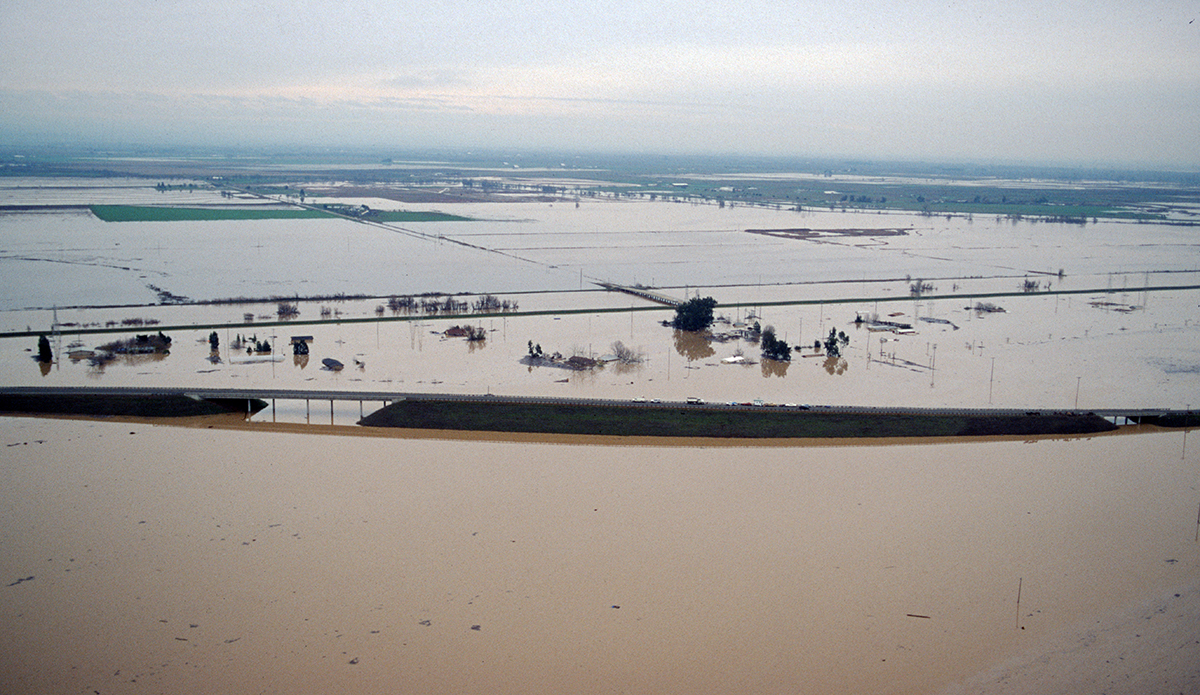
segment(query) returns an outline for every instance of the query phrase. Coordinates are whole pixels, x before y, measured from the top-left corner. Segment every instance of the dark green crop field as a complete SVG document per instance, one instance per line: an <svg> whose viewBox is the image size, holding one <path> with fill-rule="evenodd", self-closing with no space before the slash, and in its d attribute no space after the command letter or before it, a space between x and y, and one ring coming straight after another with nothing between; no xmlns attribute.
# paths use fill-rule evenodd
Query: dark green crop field
<svg viewBox="0 0 1200 695"><path fill-rule="evenodd" d="M257 207L202 208L119 205L90 205L90 209L95 216L106 222L148 222L293 219L308 219L338 217L343 215L312 209L261 208ZM372 211L366 215L358 216L363 220L381 222L426 222L467 221L471 218L446 213L417 211Z"/></svg>
<svg viewBox="0 0 1200 695"><path fill-rule="evenodd" d="M95 216L106 222L152 222L185 221L252 220L327 218L333 215L319 211L303 209L215 208L158 207L152 206L107 205L93 205L89 208Z"/></svg>

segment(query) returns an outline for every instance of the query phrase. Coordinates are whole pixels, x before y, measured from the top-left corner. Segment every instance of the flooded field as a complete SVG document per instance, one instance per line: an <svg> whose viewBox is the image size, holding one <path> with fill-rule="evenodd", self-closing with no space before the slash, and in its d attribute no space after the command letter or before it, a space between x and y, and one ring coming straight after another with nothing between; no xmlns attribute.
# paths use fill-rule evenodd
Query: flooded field
<svg viewBox="0 0 1200 695"><path fill-rule="evenodd" d="M757 287L711 289L730 324L718 323L708 336L679 332L661 325L673 312L625 294L599 291L509 296L524 312L547 311L546 315L414 317L384 315L387 320L374 321L376 301L300 303L301 318L318 318L323 306L346 318L317 324L256 326L239 324L242 309L250 308L273 322L274 304L254 307L162 307L58 311L60 321L105 323L132 316L160 321L137 330L153 332L162 326L231 322L232 327L167 329L174 342L170 354L129 356L99 367L82 357L40 366L32 359L36 338L0 340L0 379L8 385L177 385L539 395L680 400L690 396L714 402L762 400L781 403L1090 409L1141 407L1186 408L1200 392L1200 291L1097 292L1074 295L1022 295L991 299L1005 311L980 314L969 296L914 300L903 296L904 282L872 286L882 299L758 306L751 297L773 294ZM799 349L790 363L762 359L758 345L745 338L721 338L751 313ZM584 372L528 361L531 343L547 353L604 357L619 342L641 356L638 364L609 363ZM829 361L810 347L832 329L846 332L851 340L840 359ZM872 332L854 322L859 315L876 314L913 325L913 333ZM72 333L68 327L60 335L61 350L90 349L115 338L110 334ZM277 361L259 361L233 346L240 339L270 342ZM444 333L463 324L486 330L486 339L474 342ZM292 356L291 336L311 336L309 356ZM326 357L347 365L340 373L321 367ZM220 348L214 356L208 339L215 331ZM593 308L582 313L563 313L572 305Z"/></svg>
<svg viewBox="0 0 1200 695"><path fill-rule="evenodd" d="M599 438L452 437L437 433L364 433L352 424L378 404L278 401L252 419L197 420L186 425L0 418L0 690L19 692L323 691L550 692L1055 692L1083 683L1108 692L1190 692L1200 686L1199 466L1187 432L1140 428L1102 437L964 442L719 443L702 439L665 443ZM83 210L0 215L0 332L48 331L58 359L38 366L35 337L0 337L2 385L177 385L572 396L598 398L1082 410L1121 407L1190 407L1200 402L1200 258L1192 228L1102 221L1085 225L891 213L809 212L637 200L428 205L474 221L371 226L346 220L104 224ZM2 205L147 202L188 195L122 179L88 187L23 180L0 190ZM662 326L671 308L596 286L595 281L652 285L671 297L714 296L722 319L703 337ZM389 295L489 293L518 305L510 314L415 315L385 308ZM97 366L80 353L119 337L162 330L172 338L171 354L130 356ZM196 299L363 293L368 299L297 301L298 319L276 326L277 303L162 305L159 292ZM601 358L619 341L641 359L579 371L529 362L529 349ZM789 364L763 359L757 344L732 332L757 320L800 349ZM833 328L851 337L842 359L828 360L810 347ZM273 360L250 359L238 339L271 342ZM854 320L869 315L912 328L872 332ZM456 324L484 329L482 342L445 335ZM309 336L310 355L292 356L292 336ZM136 319L122 334L83 332ZM321 368L324 357L346 364L341 372Z"/></svg>
<svg viewBox="0 0 1200 695"><path fill-rule="evenodd" d="M1198 251L1192 228L1101 220L1083 225L1000 219L988 216L924 216L912 213L836 212L618 199L590 198L577 202L499 202L406 206L468 216L471 221L367 224L342 219L304 220L103 223L85 210L0 215L0 267L6 277L0 310L157 302L157 288L194 300L301 295L559 291L592 288L597 281L679 288L917 279L945 280L997 278L1008 291L1029 275L1057 286L1060 270L1078 286L1172 284L1160 274L1197 270ZM142 189L37 187L36 180L18 180L21 185L0 186L0 199L9 205L115 203L123 194L142 204L233 205L213 191L159 193L144 183ZM369 204L381 210L402 207L393 200L314 198L309 203ZM762 234L753 231L815 229L818 236L805 240Z"/></svg>

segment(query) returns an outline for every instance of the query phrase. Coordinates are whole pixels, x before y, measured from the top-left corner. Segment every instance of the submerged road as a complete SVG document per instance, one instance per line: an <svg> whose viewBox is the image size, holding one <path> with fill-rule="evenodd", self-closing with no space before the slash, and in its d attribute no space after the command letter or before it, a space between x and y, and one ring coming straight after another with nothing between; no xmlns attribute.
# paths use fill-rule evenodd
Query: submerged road
<svg viewBox="0 0 1200 695"><path fill-rule="evenodd" d="M445 321L480 318L497 318L669 311L677 300L652 290L659 296L655 298L643 297L654 303L644 306L615 307L565 308L488 313L410 314L398 316L365 316L330 319L301 319L257 320L251 323L240 321L180 324L159 324L141 327L125 326L100 327L58 326L61 332L73 335L130 334L151 330L160 332L225 329L241 331L251 329L309 326L329 326L374 323ZM885 303L912 301L912 297L906 294L900 296L838 297L766 301L719 303L721 309L785 306ZM1023 292L966 292L955 294L921 295L922 301L945 300L967 301L1008 297L1021 297L1025 298L1057 295L1112 294L1112 288L1086 288L1069 290L1055 290L1031 294ZM0 338L25 338L51 334L55 329L54 325L44 329L0 331ZM1147 288L1151 292L1200 290L1200 285L1166 285ZM169 305L176 307L206 306L204 302ZM299 297L300 301L315 301L315 298ZM271 299L263 298L261 303L273 303ZM163 305L152 304L136 306L154 307ZM84 307L58 307L62 308L88 308Z"/></svg>
<svg viewBox="0 0 1200 695"><path fill-rule="evenodd" d="M696 399L681 401L596 399L482 394L420 393L413 392L303 389L158 387L84 387L0 387L0 395L69 396L182 396L207 400L270 400L380 402L384 404L404 400L439 400L477 402L566 405L596 405L641 408L694 408L721 409L817 411L868 414L888 414L998 416L1077 413L1091 413L1104 418L1126 418L1130 420L1186 414L1191 411L1162 408L1122 408L1075 410L1056 408L921 408L898 406L879 406L759 404L744 402L707 402Z"/></svg>

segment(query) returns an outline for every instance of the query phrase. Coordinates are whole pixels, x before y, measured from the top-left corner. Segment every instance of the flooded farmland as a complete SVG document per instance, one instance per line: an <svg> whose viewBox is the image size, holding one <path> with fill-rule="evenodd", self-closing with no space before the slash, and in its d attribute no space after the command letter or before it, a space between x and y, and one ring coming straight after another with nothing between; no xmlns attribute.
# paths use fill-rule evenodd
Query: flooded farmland
<svg viewBox="0 0 1200 695"><path fill-rule="evenodd" d="M298 690L488 692L1043 692L1081 683L1111 692L1190 691L1198 686L1200 595L1200 468L1187 432L1142 427L1090 438L972 441L718 443L701 437L666 444L614 438L516 438L360 432L358 404L277 402L247 422L235 417L165 423L1 418L0 689L25 692ZM102 223L84 211L0 215L1 331L48 330L57 316L56 361L43 371L32 358L36 338L0 337L0 383L7 385L152 385L572 396L596 398L1082 410L1115 407L1187 407L1200 402L1200 256L1191 228L1103 221L1085 225L891 213L811 212L641 201L439 204L473 221L371 226L346 220ZM714 296L723 319L704 337L662 326L672 310L594 283L650 284L669 296ZM127 357L103 365L63 356L123 336L85 332L131 319L172 336L171 354ZM378 310L391 295L489 293L519 305L509 314L428 315ZM7 205L53 197L56 205L159 199L165 194L122 180L120 185L52 189L41 180L2 191ZM159 305L160 290L193 299L363 293L367 298L299 301L296 322L278 324L275 303ZM603 356L619 341L641 359L580 372L526 361L531 344L566 355ZM801 348L789 364L763 360L754 341L720 335L755 320ZM830 362L810 349L833 328L851 337L842 359ZM254 361L232 346L239 338L271 341L279 361ZM865 315L911 326L911 332L872 331L854 320ZM445 335L456 324L483 328L482 342ZM310 336L308 360L291 355L291 336ZM753 234L752 230L822 230L806 237ZM320 368L327 356L347 365L339 372ZM914 280L933 285L914 297Z"/></svg>

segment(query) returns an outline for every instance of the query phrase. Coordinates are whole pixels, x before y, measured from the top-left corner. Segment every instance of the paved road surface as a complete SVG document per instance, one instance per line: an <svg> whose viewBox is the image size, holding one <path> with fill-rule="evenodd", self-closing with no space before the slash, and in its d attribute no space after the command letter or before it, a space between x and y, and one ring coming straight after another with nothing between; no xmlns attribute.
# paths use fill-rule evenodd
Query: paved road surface
<svg viewBox="0 0 1200 695"><path fill-rule="evenodd" d="M503 396L487 394L449 394L384 391L243 388L132 387L0 387L0 394L57 395L136 395L156 396L179 395L205 399L236 399L346 401L391 403L395 401L423 399L428 400L475 401L503 403L542 403L556 405L598 405L652 408L760 409L764 408L857 413L921 414L926 415L1011 415L1063 413L1076 412L1071 410L1038 408L1016 409L984 408L918 408L895 406L842 406L794 404L757 404L746 402L713 402L563 398L544 396ZM1160 408L1140 409L1111 408L1082 411L1108 418L1118 417L1135 418L1150 417L1183 412Z"/></svg>

